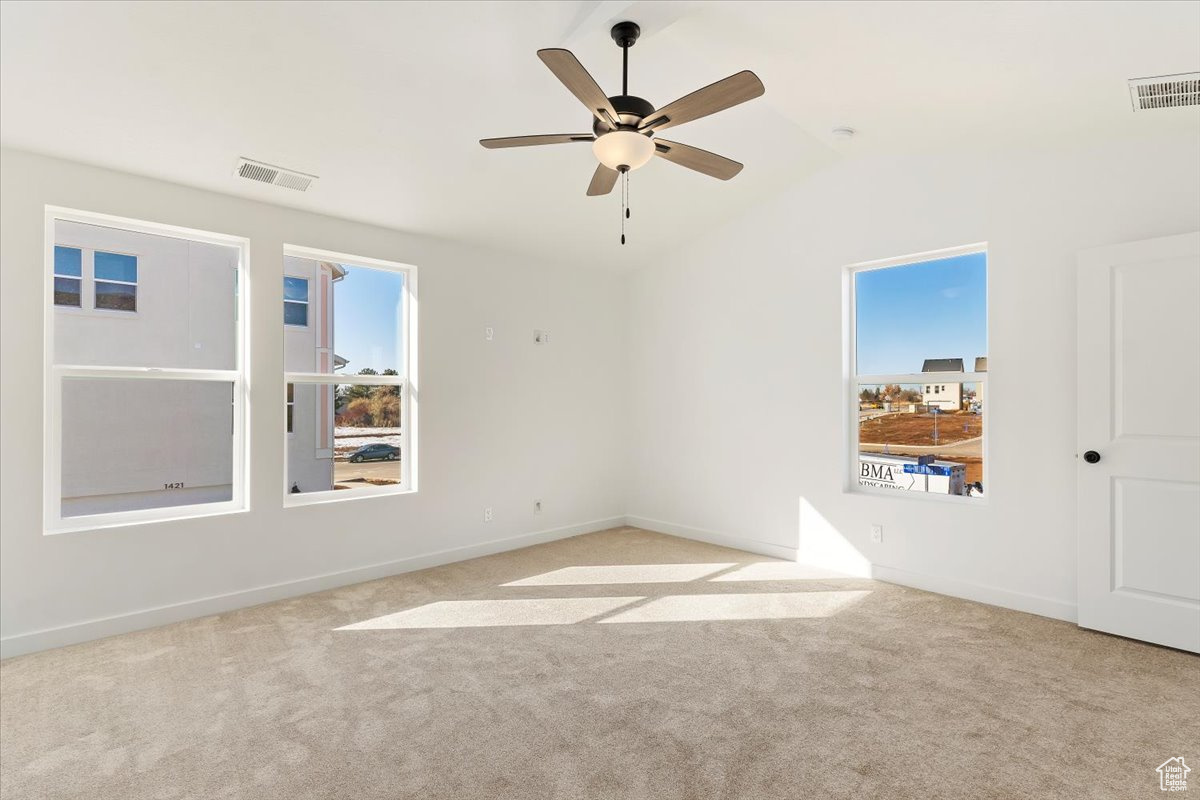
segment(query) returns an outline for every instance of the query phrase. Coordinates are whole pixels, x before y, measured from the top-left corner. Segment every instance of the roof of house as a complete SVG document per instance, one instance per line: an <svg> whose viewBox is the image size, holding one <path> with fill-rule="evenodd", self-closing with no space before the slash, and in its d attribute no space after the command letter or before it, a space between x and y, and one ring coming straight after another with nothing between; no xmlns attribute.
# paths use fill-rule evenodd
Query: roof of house
<svg viewBox="0 0 1200 800"><path fill-rule="evenodd" d="M349 363L348 359L340 356L335 353L333 356L334 366L334 370L339 369L345 367Z"/></svg>
<svg viewBox="0 0 1200 800"><path fill-rule="evenodd" d="M326 262L321 262L323 266L327 266L330 268L333 280L336 281L340 280L346 276L347 270L341 265L333 262L325 261Z"/></svg>
<svg viewBox="0 0 1200 800"><path fill-rule="evenodd" d="M949 359L926 359L923 365L922 372L928 373L935 372L964 372L963 358L951 358Z"/></svg>
<svg viewBox="0 0 1200 800"><path fill-rule="evenodd" d="M987 356L981 357L976 357L975 362L975 372L987 372Z"/></svg>

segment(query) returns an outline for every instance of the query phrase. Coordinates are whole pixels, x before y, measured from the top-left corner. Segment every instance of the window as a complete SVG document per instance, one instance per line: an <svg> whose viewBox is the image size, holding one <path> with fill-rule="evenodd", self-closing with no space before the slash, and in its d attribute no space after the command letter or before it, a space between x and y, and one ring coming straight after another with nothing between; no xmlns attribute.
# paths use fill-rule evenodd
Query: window
<svg viewBox="0 0 1200 800"><path fill-rule="evenodd" d="M853 266L846 270L848 445L847 488L870 492L902 491L905 495L979 497L983 496L986 455L984 392L987 343L987 260L985 247L980 245ZM925 383L933 374L949 383Z"/></svg>
<svg viewBox="0 0 1200 800"><path fill-rule="evenodd" d="M81 307L82 289L82 251L77 248L64 247L55 245L54 249L53 284L53 303L58 306Z"/></svg>
<svg viewBox="0 0 1200 800"><path fill-rule="evenodd" d="M54 249L53 274L54 286L53 305L61 307L84 308L84 284L89 282L93 290L89 310L118 311L133 312L137 311L138 259L136 255L103 251L88 247L79 247L55 244Z"/></svg>
<svg viewBox="0 0 1200 800"><path fill-rule="evenodd" d="M308 326L309 290L309 281L304 278L284 276L284 319L285 325L302 326Z"/></svg>
<svg viewBox="0 0 1200 800"><path fill-rule="evenodd" d="M93 255L95 296L95 308L128 311L136 311L137 303L137 257L132 255L95 251Z"/></svg>
<svg viewBox="0 0 1200 800"><path fill-rule="evenodd" d="M412 266L289 246L284 254L285 303L302 303L304 327L290 323L285 306L284 349L287 416L285 501L288 505L410 491L416 489L416 403L415 399L416 269Z"/></svg>
<svg viewBox="0 0 1200 800"><path fill-rule="evenodd" d="M248 248L244 239L61 209L48 209L47 292L56 312L47 315L45 531L53 533L241 510L244 498L243 416L245 387L237 276Z"/></svg>

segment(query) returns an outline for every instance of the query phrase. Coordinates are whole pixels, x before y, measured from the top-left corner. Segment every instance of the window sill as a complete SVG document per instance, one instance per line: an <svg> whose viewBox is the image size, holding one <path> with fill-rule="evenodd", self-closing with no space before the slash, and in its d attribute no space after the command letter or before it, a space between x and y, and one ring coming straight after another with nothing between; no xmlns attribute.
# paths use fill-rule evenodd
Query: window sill
<svg viewBox="0 0 1200 800"><path fill-rule="evenodd" d="M226 515L246 513L250 510L247 505L228 503L216 503L199 506L178 506L160 515L146 515L139 512L122 512L66 518L54 525L44 527L43 534L47 536L73 533L94 532L152 524L167 523Z"/></svg>
<svg viewBox="0 0 1200 800"><path fill-rule="evenodd" d="M855 495L886 499L898 499L908 502L920 502L937 503L975 507L983 507L987 505L989 495L975 496L955 495L903 490L865 487L856 484L843 488L843 495Z"/></svg>
<svg viewBox="0 0 1200 800"><path fill-rule="evenodd" d="M300 507L336 503L340 503L362 499L410 495L415 495L418 490L411 488L383 487L360 488L345 490L330 490L317 492L289 493L285 494L283 504L284 508Z"/></svg>

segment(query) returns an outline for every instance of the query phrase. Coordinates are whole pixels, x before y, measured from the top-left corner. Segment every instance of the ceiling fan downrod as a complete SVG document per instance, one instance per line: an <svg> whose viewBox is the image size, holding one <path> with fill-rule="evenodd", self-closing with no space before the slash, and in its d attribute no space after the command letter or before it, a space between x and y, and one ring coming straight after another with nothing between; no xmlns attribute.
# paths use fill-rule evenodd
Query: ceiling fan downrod
<svg viewBox="0 0 1200 800"><path fill-rule="evenodd" d="M640 35L640 26L631 21L624 21L616 24L610 29L610 34L615 43L622 49L622 96L628 96L628 51L636 42Z"/></svg>
<svg viewBox="0 0 1200 800"><path fill-rule="evenodd" d="M628 62L629 50L636 42L640 34L640 26L630 20L615 24L610 30L610 34L614 41L622 49L622 97L628 97ZM631 217L629 206L629 179L630 167L621 165L617 170L621 173L622 187L621 195L622 201L621 232L620 240L622 245L626 245L625 221Z"/></svg>

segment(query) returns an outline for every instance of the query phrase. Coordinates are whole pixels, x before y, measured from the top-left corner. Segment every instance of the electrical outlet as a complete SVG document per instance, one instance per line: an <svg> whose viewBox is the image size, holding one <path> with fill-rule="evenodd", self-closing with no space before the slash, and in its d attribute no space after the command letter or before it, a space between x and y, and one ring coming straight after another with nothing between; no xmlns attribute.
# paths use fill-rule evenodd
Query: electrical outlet
<svg viewBox="0 0 1200 800"><path fill-rule="evenodd" d="M485 327L485 341L492 341L494 338L494 328L489 326L490 327Z"/></svg>
<svg viewBox="0 0 1200 800"><path fill-rule="evenodd" d="M486 507L484 510L484 522L489 522L493 521L493 511L492 507Z"/></svg>
<svg viewBox="0 0 1200 800"><path fill-rule="evenodd" d="M542 511L542 500L535 500L534 505L534 513L539 515Z"/></svg>
<svg viewBox="0 0 1200 800"><path fill-rule="evenodd" d="M880 525L872 525L870 538L872 543L881 544L883 540L883 527Z"/></svg>

